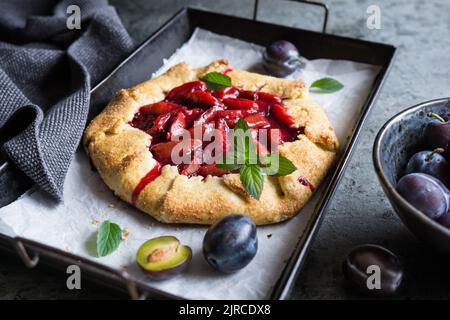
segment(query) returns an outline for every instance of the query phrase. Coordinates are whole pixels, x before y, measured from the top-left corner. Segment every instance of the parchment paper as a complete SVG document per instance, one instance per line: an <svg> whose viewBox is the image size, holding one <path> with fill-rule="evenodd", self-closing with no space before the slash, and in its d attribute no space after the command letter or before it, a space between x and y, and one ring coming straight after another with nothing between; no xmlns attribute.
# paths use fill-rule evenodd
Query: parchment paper
<svg viewBox="0 0 450 320"><path fill-rule="evenodd" d="M233 275L222 275L210 268L202 257L202 242L206 227L198 226L173 226L160 224L151 218L117 199L92 169L84 152L78 151L67 175L65 187L64 203L56 204L41 191L32 189L18 200L6 207L0 209L0 232L12 236L20 236L44 243L116 268L124 268L132 275L142 281L151 281L136 267L135 254L139 246L147 239L162 235L173 235L192 248L194 255L188 272L175 278L162 282L152 282L154 286L171 293L192 299L258 299L267 298L311 215L321 192L322 187L296 217L284 223L258 228L259 249L255 258L246 268ZM325 76L333 76L345 85L344 89L333 94L312 94L313 98L322 105L335 128L341 145L345 145L347 137L350 133L363 102L366 98L380 67L348 61L317 59L305 62L305 67L289 77L303 79L309 84L316 80ZM262 47L257 45L198 29L189 41L164 63L163 67L156 73L161 73L171 66L181 61L186 61L195 66L203 66L218 58L227 58L231 63L233 68L264 72L260 66ZM95 257L95 240L98 223L106 219L110 220L129 230L129 238L122 243L117 251L107 257L99 258Z"/></svg>

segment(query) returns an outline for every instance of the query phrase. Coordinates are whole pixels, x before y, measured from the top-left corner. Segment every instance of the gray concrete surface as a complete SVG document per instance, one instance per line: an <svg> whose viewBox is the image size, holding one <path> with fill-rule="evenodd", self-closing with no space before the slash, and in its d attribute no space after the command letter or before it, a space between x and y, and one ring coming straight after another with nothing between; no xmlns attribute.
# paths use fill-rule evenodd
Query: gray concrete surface
<svg viewBox="0 0 450 320"><path fill-rule="evenodd" d="M450 266L413 237L394 214L379 185L373 170L371 155L372 144L377 131L388 118L404 108L426 100L450 95L450 2L445 0L422 1L394 0L365 0L355 1L335 0L326 1L331 11L328 31L334 34L393 44L399 49L394 67L365 126L354 155L325 217L292 295L292 299L336 299L365 298L354 293L345 286L341 272L341 264L347 252L357 245L365 243L374 243L384 245L398 254L405 267L405 279L403 288L398 297L404 299L450 299ZM161 0L157 1L130 0L111 0L136 43L143 40L180 8L186 5L243 16L251 15L253 2L236 0L196 1ZM37 271L28 271L18 260L0 255L0 299L34 299L38 298L59 299L76 299L115 298L118 296L97 288L88 288L74 293L66 289L64 278ZM261 19L297 26L320 28L319 11L296 4L274 0L261 0ZM378 3L382 14L382 30L370 30L366 28L367 6Z"/></svg>

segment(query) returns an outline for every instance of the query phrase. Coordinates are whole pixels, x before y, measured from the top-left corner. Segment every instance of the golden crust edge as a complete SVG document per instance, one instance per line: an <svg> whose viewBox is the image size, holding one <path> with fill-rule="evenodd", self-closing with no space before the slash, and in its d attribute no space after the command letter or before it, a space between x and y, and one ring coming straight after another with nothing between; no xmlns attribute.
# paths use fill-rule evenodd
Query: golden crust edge
<svg viewBox="0 0 450 320"><path fill-rule="evenodd" d="M133 128L127 124L140 106L161 100L169 89L186 82L194 80L211 71L222 71L229 67L226 60L217 60L205 67L194 69L185 63L178 64L160 76L146 81L131 88L119 91L101 114L90 123L83 138L83 145L105 183L123 200L131 204L131 194L140 180L153 166L155 162L147 147L150 143L150 137L141 131ZM313 194L307 190L300 190L298 196L292 191L294 202L282 201L282 208L267 204L261 207L261 201L250 199L238 191L240 182L237 175L228 175L223 178L209 177L199 186L214 186L213 190L222 190L216 196L223 200L220 206L193 205L190 201L181 206L171 195L182 179L192 180L178 174L174 167L166 166L159 177L142 191L137 203L137 207L160 221L170 223L212 223L222 216L240 210L254 219L257 224L275 223L289 218L296 214ZM324 159L323 166L315 168L321 174L314 174L310 178L307 173L302 175L318 186L335 160L338 143L333 130L323 110L308 97L306 87L302 81L284 80L242 71L234 70L228 74L248 91L254 89L255 82L250 81L247 87L244 80L246 75L263 79L265 83L271 83L275 79L276 85L266 86L267 92L278 94L289 100L286 104L289 112L299 121L299 125L305 124L305 135L315 146ZM284 188L295 190L292 186L295 174L277 179L279 186L273 186L273 178L266 178L266 186L270 186L266 193L282 190ZM304 122L300 116L305 108L296 108L296 101L307 105L308 113L313 112L320 120L319 125L314 119ZM244 201L251 203L245 210L226 203L229 198L231 203L240 203ZM124 149L112 154L107 152L114 140L121 142L115 149ZM123 140L128 140L133 136L133 143L127 148L122 148ZM296 92L293 99L282 94L279 90ZM265 214L258 208L266 208ZM293 87L288 90L282 86L289 86ZM215 210L221 214L210 214ZM287 153L288 159L293 156ZM223 193L228 196L223 199ZM202 216L203 211L208 216Z"/></svg>

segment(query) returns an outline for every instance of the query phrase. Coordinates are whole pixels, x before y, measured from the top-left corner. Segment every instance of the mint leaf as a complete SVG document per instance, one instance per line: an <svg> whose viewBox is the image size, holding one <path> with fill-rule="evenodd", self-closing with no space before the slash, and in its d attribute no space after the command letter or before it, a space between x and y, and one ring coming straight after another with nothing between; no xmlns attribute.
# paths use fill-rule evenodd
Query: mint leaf
<svg viewBox="0 0 450 320"><path fill-rule="evenodd" d="M240 129L244 131L244 133L249 130L249 127L247 122L242 118L240 118L236 124L234 128L234 130L236 130Z"/></svg>
<svg viewBox="0 0 450 320"><path fill-rule="evenodd" d="M237 123L233 130L234 142L234 152L239 154L241 157L244 156L244 162L247 164L257 164L257 148L256 144L251 135L248 124L244 119L240 118Z"/></svg>
<svg viewBox="0 0 450 320"><path fill-rule="evenodd" d="M246 191L253 197L258 200L259 200L261 194L263 189L264 183L264 176L261 169L258 165L250 164L252 165L245 165L241 168L240 173L240 179Z"/></svg>
<svg viewBox="0 0 450 320"><path fill-rule="evenodd" d="M279 169L276 175L279 176L285 176L290 174L297 170L297 168L290 160L285 157L281 155L279 155Z"/></svg>
<svg viewBox="0 0 450 320"><path fill-rule="evenodd" d="M246 140L246 135L248 134L249 130L248 124L243 118L239 119L236 125L233 130L233 134L234 150L235 154L239 154L239 155L244 157L244 162L248 162L248 155L249 151L248 149L249 143L247 138Z"/></svg>
<svg viewBox="0 0 450 320"><path fill-rule="evenodd" d="M263 168L265 173L268 175L281 177L282 176L286 176L298 169L289 159L284 156L280 154L271 154L264 159L264 164L267 164L267 166Z"/></svg>
<svg viewBox="0 0 450 320"><path fill-rule="evenodd" d="M337 91L343 88L345 86L337 80L336 80L332 78L326 77L321 79L320 79L313 82L310 87L310 92L315 93L332 93Z"/></svg>
<svg viewBox="0 0 450 320"><path fill-rule="evenodd" d="M225 157L225 163L221 164L216 164L216 167L226 170L235 170L240 169L240 179L246 191L255 199L259 199L263 189L264 183L264 174L268 175L283 176L288 175L297 170L296 166L287 158L279 154L271 154L267 156L258 156L256 142L251 138L249 126L244 119L239 119L233 131L234 147L233 153L227 153Z"/></svg>
<svg viewBox="0 0 450 320"><path fill-rule="evenodd" d="M211 72L210 72L201 79L205 82L209 89L216 90L224 87L228 87L232 86L231 79L230 77L224 74L215 71Z"/></svg>
<svg viewBox="0 0 450 320"><path fill-rule="evenodd" d="M106 220L100 225L97 236L97 256L102 257L108 255L114 251L118 248L122 239L122 231L120 227L116 224L112 223L108 220Z"/></svg>

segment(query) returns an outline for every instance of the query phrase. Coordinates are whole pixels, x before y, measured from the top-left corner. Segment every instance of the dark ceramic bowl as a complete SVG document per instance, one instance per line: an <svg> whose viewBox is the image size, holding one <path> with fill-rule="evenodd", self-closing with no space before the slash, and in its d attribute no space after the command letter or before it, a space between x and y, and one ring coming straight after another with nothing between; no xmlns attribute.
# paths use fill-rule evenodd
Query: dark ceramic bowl
<svg viewBox="0 0 450 320"><path fill-rule="evenodd" d="M450 98L443 98L419 104L401 112L389 120L380 130L375 140L373 152L373 159L376 172L383 189L395 211L407 227L420 239L431 245L440 252L450 256L450 229L447 228L432 220L408 203L395 189L398 178L402 176L405 167L410 156L417 151L421 143L425 127L429 120L428 113L433 112L439 114L450 114Z"/></svg>

